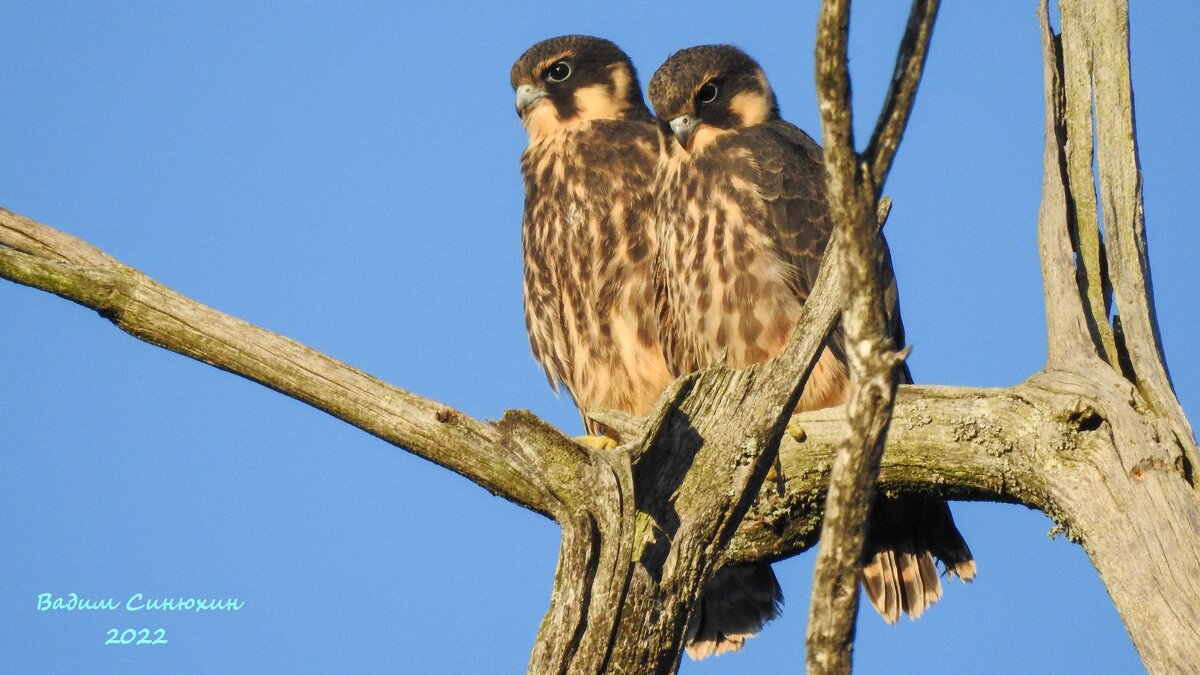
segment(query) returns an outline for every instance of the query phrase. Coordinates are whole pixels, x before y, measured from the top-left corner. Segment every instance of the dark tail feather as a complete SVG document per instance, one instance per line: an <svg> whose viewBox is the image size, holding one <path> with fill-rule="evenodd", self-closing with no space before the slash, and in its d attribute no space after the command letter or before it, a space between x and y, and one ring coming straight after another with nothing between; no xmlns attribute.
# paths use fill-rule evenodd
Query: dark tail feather
<svg viewBox="0 0 1200 675"><path fill-rule="evenodd" d="M704 588L688 629L685 641L687 654L693 659L702 659L707 657L740 650L746 639L758 633L766 623L779 615L783 599L779 584L769 565L752 565L748 566L727 566L719 570Z"/></svg>
<svg viewBox="0 0 1200 675"><path fill-rule="evenodd" d="M875 504L865 553L862 580L868 599L886 622L895 623L903 612L915 620L929 607L942 597L942 588L933 557L941 560L949 576L958 576L967 583L975 577L976 567L968 546L955 526L948 505L942 500L910 497L896 498L878 497Z"/></svg>

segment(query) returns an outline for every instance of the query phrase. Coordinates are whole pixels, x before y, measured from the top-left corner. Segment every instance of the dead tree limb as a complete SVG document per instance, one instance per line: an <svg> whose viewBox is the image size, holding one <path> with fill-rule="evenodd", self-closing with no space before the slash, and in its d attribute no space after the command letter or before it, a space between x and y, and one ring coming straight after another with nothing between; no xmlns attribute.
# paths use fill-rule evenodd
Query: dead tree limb
<svg viewBox="0 0 1200 675"><path fill-rule="evenodd" d="M1091 555L1147 663L1156 672L1171 672L1171 664L1200 662L1200 510L1185 476L1183 455L1167 424L1153 416L1135 386L1110 371L1110 378L1061 371L1043 373L1009 389L908 386L899 389L879 478L882 490L1025 504L1045 512ZM553 491L508 492L526 481L492 481L498 494L539 504L563 526L564 536L554 598L530 665L557 673L584 668L585 662L564 650L571 645L583 656L675 632L687 600L673 600L672 630L642 625L659 610L646 602L631 604L655 578L650 569L698 584L697 576L681 573L685 554L663 557L663 566L633 566L641 578L635 586L625 557L640 540L646 553L661 555L652 536L674 524L639 515L630 499L631 473L626 453L585 450L526 413L513 412L493 426L382 384L378 390L351 367L229 317L181 313L206 326L175 325L173 318L156 318L144 329L134 324L196 304L163 288L77 239L0 211L0 264L0 276L69 297L172 349L240 375L259 377L277 391L306 387L301 399L394 443L428 443L435 453L469 453L493 443L517 450L500 465L520 467L523 476L545 471ZM807 549L816 541L832 459L844 436L845 410L837 408L799 415L807 437L800 444L785 435L779 453L787 483L782 495L772 486L760 491L722 555L726 562L773 561ZM643 421L612 414L596 414L629 439L643 434ZM836 310L836 293L814 295L808 306L816 317ZM711 394L694 402L697 419L728 404ZM690 470L710 473L723 458L714 452ZM685 508L695 503L694 490L712 488L691 476ZM369 406L371 421L344 412L344 407ZM679 651L658 650L668 673ZM599 622L612 615L601 638L587 621ZM600 663L615 671L618 661L602 654ZM726 483L715 489L728 501L733 489ZM740 476L751 474L750 464L739 464ZM733 519L716 528L726 537ZM707 554L686 553L691 564ZM667 398L682 397L683 382ZM228 327L216 340L213 325ZM727 371L720 378L746 383ZM16 252L13 243L39 254ZM430 458L448 465L454 458ZM705 544L693 537L690 548Z"/></svg>
<svg viewBox="0 0 1200 675"><path fill-rule="evenodd" d="M783 429L837 315L839 282L831 266L819 277L804 321L794 334L785 359L738 371L719 366L682 378L664 394L650 423L618 452L581 447L527 412L509 411L498 423L486 424L443 405L389 385L314 350L190 300L84 242L29 219L0 209L0 276L59 295L94 310L135 337L258 382L329 413L383 439L448 468L521 505L554 518L564 530L554 594L531 659L530 672L673 672L677 667L687 620L703 585L723 560L724 552L758 492L775 455Z"/></svg>
<svg viewBox="0 0 1200 675"><path fill-rule="evenodd" d="M861 156L854 148L848 54L850 0L825 0L820 15L817 42L817 85L824 136L826 185L835 237L841 246L837 261L843 278L844 310L842 317L851 380L847 404L849 413L846 439L835 460L825 507L825 519L816 563L807 632L807 668L809 673L849 673L859 593L858 587L867 522L897 386L905 355L892 339L885 296L891 272L885 269L887 252L876 223L875 207L912 109L928 49L939 0L915 0L899 51L892 82L866 152Z"/></svg>

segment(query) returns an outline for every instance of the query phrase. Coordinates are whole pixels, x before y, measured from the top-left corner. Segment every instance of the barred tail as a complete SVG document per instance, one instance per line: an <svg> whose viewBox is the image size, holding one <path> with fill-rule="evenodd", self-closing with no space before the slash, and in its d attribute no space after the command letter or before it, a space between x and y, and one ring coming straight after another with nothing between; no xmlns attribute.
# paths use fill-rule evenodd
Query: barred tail
<svg viewBox="0 0 1200 675"><path fill-rule="evenodd" d="M941 560L949 576L958 576L966 583L974 579L976 566L968 547L955 525L947 503L943 500L914 497L893 498L879 497L876 501L868 535L862 579L863 586L869 600L885 621L895 623L903 612L915 620L930 606L941 598L943 592L934 558Z"/></svg>

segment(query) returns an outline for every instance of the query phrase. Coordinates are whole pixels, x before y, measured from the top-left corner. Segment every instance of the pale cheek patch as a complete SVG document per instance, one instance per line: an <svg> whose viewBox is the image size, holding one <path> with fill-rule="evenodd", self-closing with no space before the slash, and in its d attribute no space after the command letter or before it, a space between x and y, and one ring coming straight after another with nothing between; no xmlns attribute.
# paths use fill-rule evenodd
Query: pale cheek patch
<svg viewBox="0 0 1200 675"><path fill-rule="evenodd" d="M759 92L743 92L734 96L730 102L730 109L740 118L743 127L753 126L767 121L770 111L770 105L766 96Z"/></svg>
<svg viewBox="0 0 1200 675"><path fill-rule="evenodd" d="M531 142L536 142L557 133L563 126L555 108L550 101L544 99L536 104L533 108L527 111L522 121Z"/></svg>
<svg viewBox="0 0 1200 675"><path fill-rule="evenodd" d="M613 84L613 97L623 102L628 96L632 80L631 72L622 64L617 64L609 68L610 77Z"/></svg>
<svg viewBox="0 0 1200 675"><path fill-rule="evenodd" d="M605 85L592 85L575 90L574 100L578 113L576 120L581 121L600 119L616 119L621 117L625 106L624 100L616 99Z"/></svg>

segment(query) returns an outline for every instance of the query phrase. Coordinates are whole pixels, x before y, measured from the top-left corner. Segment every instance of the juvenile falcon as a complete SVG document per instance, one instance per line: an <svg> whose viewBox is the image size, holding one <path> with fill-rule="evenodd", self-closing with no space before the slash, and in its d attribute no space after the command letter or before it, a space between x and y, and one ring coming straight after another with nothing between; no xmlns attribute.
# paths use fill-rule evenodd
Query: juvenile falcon
<svg viewBox="0 0 1200 675"><path fill-rule="evenodd" d="M729 366L742 367L774 358L786 346L818 271L832 228L825 195L821 147L803 131L780 118L775 95L758 63L734 46L697 46L674 53L652 77L649 90L661 134L655 184L661 271L662 341L673 375L705 367L725 354ZM943 593L933 555L942 560L948 572L970 581L976 566L943 500L913 498L881 499L877 501L869 532L863 581L869 599L887 622L894 623L903 610L915 619ZM847 393L848 379L842 333L838 328L823 351L799 400L798 412L843 404ZM896 343L904 344L894 279L887 295ZM699 638L716 633L701 620Z"/></svg>
<svg viewBox="0 0 1200 675"><path fill-rule="evenodd" d="M643 99L631 60L611 42L594 37L564 36L534 44L512 67L511 81L516 93L516 109L531 140L521 159L526 192L523 228L526 322L533 350L553 386L560 380L571 393L591 435L607 431L585 416L588 409L611 408L645 416L672 378L660 344L653 261L657 251L652 178L658 157L658 132ZM781 592L769 567L729 568L718 571L702 595L701 604L710 607L707 620L725 634L739 635L758 631L765 611L772 617Z"/></svg>
<svg viewBox="0 0 1200 675"><path fill-rule="evenodd" d="M533 44L513 65L510 81L516 93L516 109L530 140L521 158L525 189L525 209L522 227L525 319L533 351L556 391L560 381L572 395L590 435L606 431L585 415L589 409L617 409L645 416L671 379L658 338L652 263L656 247L651 182L658 151L657 133L629 57L610 41L572 34Z"/></svg>

